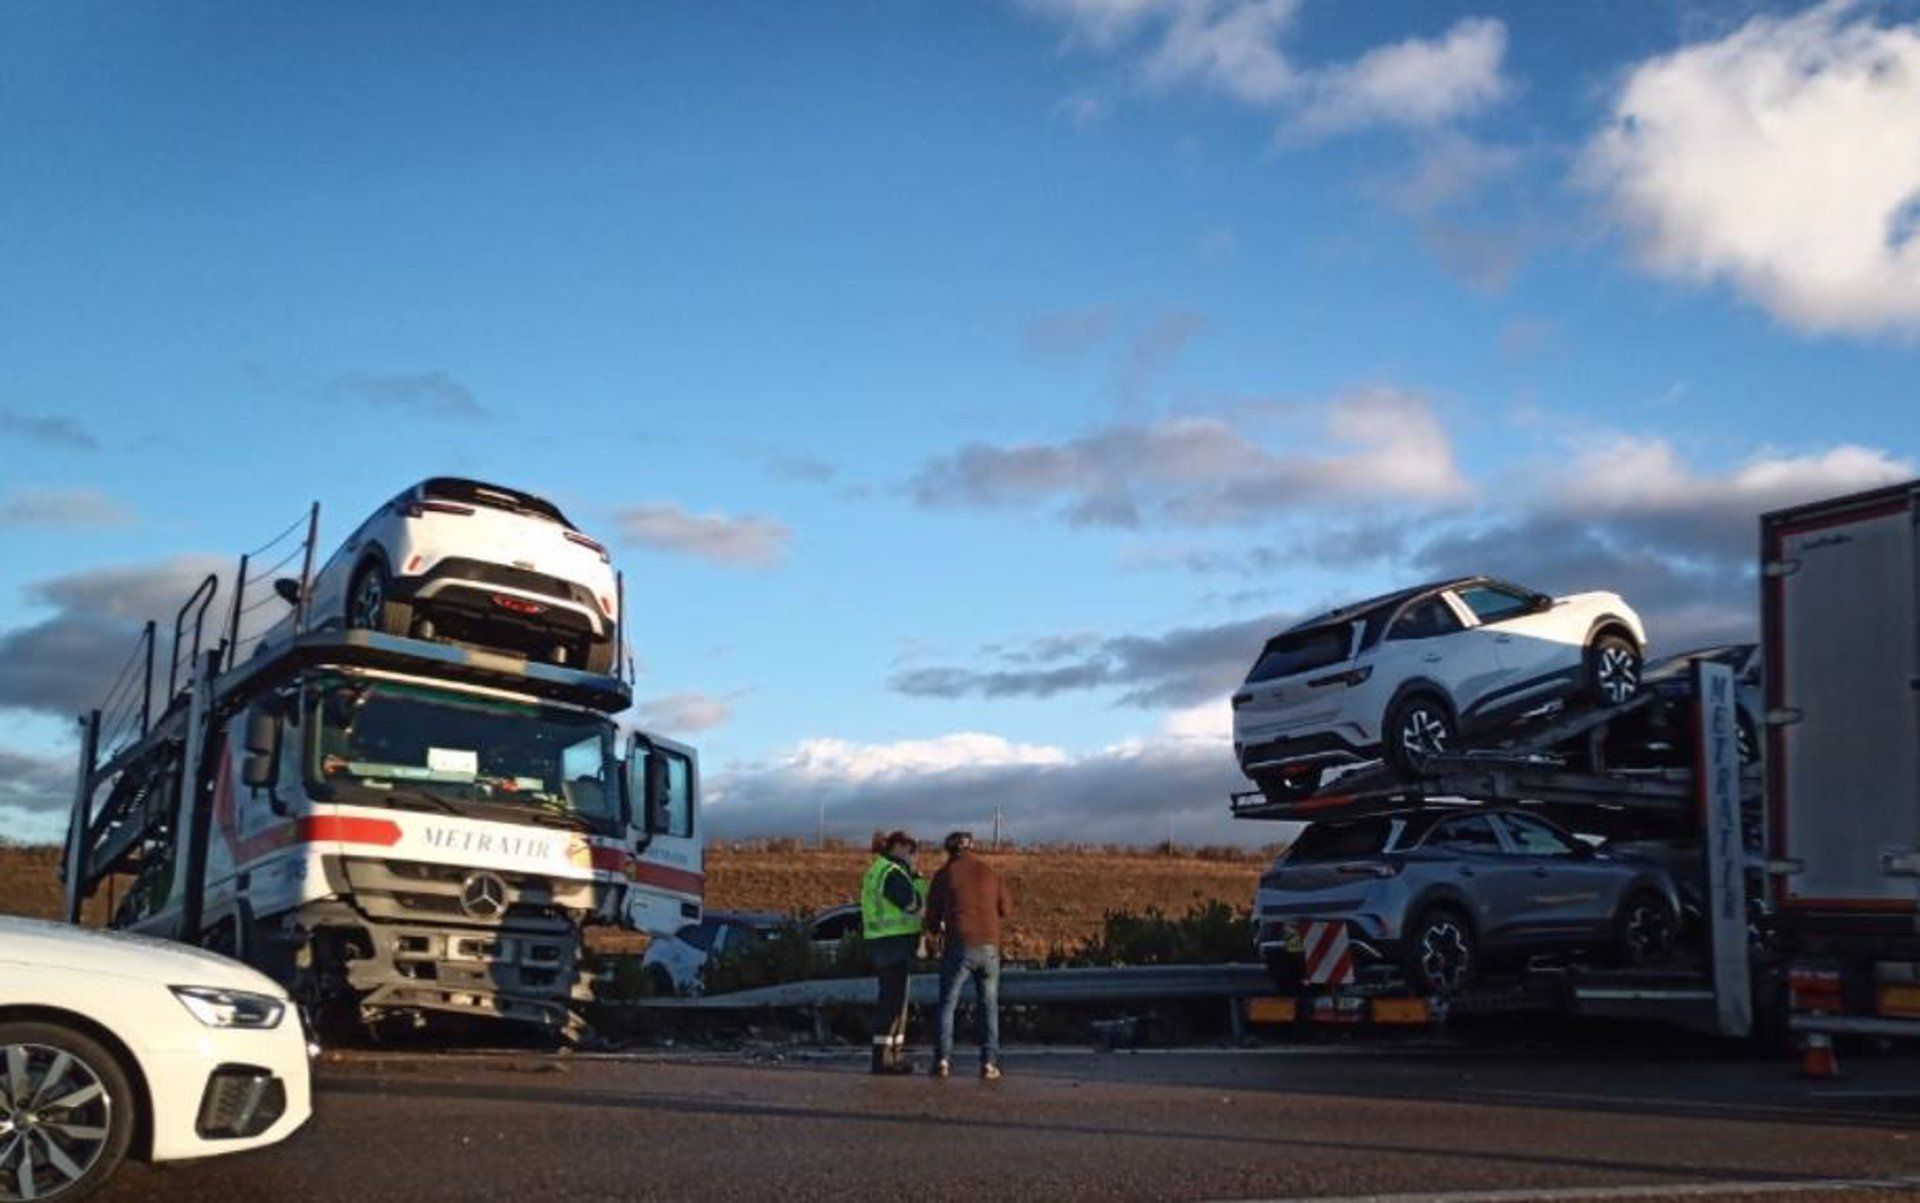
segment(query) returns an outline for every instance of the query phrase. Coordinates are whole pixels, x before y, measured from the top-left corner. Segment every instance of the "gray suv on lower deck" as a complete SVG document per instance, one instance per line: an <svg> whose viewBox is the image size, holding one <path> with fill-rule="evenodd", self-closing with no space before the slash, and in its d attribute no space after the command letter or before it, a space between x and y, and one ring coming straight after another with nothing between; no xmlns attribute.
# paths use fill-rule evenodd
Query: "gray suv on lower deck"
<svg viewBox="0 0 1920 1203"><path fill-rule="evenodd" d="M1671 952L1681 928L1681 900L1671 876L1658 865L1589 845L1536 815L1509 808L1454 805L1311 823L1259 883L1255 919L1258 948L1283 992L1301 985L1309 924L1342 922L1357 963L1373 974L1397 970L1415 993L1451 994L1468 988L1486 965L1553 953L1596 952L1634 967L1657 963Z"/></svg>

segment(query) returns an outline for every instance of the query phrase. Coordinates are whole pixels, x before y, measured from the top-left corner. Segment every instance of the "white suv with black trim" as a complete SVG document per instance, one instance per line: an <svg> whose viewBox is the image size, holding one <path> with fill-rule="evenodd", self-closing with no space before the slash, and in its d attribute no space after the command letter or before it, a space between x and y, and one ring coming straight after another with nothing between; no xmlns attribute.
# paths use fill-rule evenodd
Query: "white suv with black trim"
<svg viewBox="0 0 1920 1203"><path fill-rule="evenodd" d="M520 653L532 659L605 674L617 668L619 602L617 580L606 546L580 531L552 502L523 491L467 479L436 476L411 487L377 510L347 537L316 574L310 589L308 628L370 629L390 634L461 642ZM289 601L299 598L298 581L282 581L276 586ZM266 642L277 642L291 633L291 619L267 634Z"/></svg>
<svg viewBox="0 0 1920 1203"><path fill-rule="evenodd" d="M1283 801L1312 793L1326 768L1383 758L1401 771L1415 772L1426 757L1452 750L1460 736L1476 734L1553 701L1584 693L1599 704L1622 704L1637 695L1646 636L1640 618L1617 594L1592 592L1556 598L1484 576L1438 582L1378 597L1311 618L1269 639L1233 702L1235 751L1243 771L1271 798Z"/></svg>

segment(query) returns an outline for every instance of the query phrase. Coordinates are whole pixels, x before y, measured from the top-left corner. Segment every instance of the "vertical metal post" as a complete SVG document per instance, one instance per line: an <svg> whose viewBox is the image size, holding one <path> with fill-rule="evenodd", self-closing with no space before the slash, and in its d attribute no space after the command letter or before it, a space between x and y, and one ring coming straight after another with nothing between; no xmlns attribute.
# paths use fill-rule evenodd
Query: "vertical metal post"
<svg viewBox="0 0 1920 1203"><path fill-rule="evenodd" d="M155 648L157 640L157 622L150 619L145 625L143 636L146 646L141 715L141 732L143 737L149 732L151 721L151 706L154 681L155 659Z"/></svg>
<svg viewBox="0 0 1920 1203"><path fill-rule="evenodd" d="M624 587L624 574L616 572L616 629L614 633L614 647L616 676L631 681L631 668L628 650L625 610Z"/></svg>
<svg viewBox="0 0 1920 1203"><path fill-rule="evenodd" d="M73 809L70 819L65 858L65 921L74 925L79 922L87 893L88 855L88 836L91 825L92 780L100 733L101 713L96 708L80 720L83 727L80 766Z"/></svg>
<svg viewBox="0 0 1920 1203"><path fill-rule="evenodd" d="M304 634L309 614L309 592L312 582L314 553L316 548L320 507L316 500L311 504L300 582L300 592L294 622L294 635Z"/></svg>
<svg viewBox="0 0 1920 1203"><path fill-rule="evenodd" d="M250 555L243 554L240 559L235 584L228 638L226 645L237 659L239 646L239 631L243 610L250 560Z"/></svg>
<svg viewBox="0 0 1920 1203"><path fill-rule="evenodd" d="M1707 859L1708 909L1707 922L1717 1021L1722 1035L1744 1038L1752 1029L1753 1000L1745 877L1747 868L1732 668L1726 665L1697 659L1690 665L1695 701L1695 789L1704 836L1703 853Z"/></svg>
<svg viewBox="0 0 1920 1203"><path fill-rule="evenodd" d="M181 787L177 795L180 821L176 825L176 839L184 843L184 872L176 876L175 887L179 892L181 922L177 939L196 944L201 937L210 829L210 761L223 743L211 729L214 717L211 683L217 671L217 653L211 652L195 663L190 685L189 723L181 766Z"/></svg>

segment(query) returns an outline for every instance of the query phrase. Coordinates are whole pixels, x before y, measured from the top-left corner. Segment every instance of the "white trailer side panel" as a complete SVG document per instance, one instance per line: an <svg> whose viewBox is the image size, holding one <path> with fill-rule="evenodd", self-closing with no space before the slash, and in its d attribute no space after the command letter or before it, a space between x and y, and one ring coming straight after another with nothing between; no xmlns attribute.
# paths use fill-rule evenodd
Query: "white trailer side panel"
<svg viewBox="0 0 1920 1203"><path fill-rule="evenodd" d="M1770 516L1766 529L1769 709L1781 722L1772 728L1771 796L1776 853L1800 867L1784 880L1780 898L1787 907L1834 911L1893 911L1913 908L1920 878L1888 873L1886 860L1920 847L1920 651L1920 559L1916 558L1915 492L1897 492Z"/></svg>

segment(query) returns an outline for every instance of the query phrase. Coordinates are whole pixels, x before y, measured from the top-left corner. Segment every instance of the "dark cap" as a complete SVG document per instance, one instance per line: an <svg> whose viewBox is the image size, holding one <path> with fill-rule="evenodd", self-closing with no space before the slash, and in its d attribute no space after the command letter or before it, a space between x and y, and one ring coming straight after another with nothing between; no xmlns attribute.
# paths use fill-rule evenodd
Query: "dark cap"
<svg viewBox="0 0 1920 1203"><path fill-rule="evenodd" d="M954 855L972 848L975 842L972 833L968 831L954 831L947 835L943 843L944 850L950 855Z"/></svg>
<svg viewBox="0 0 1920 1203"><path fill-rule="evenodd" d="M902 830L896 830L876 839L876 851L884 851L895 846L903 846L910 851L917 851L918 843L916 839Z"/></svg>

